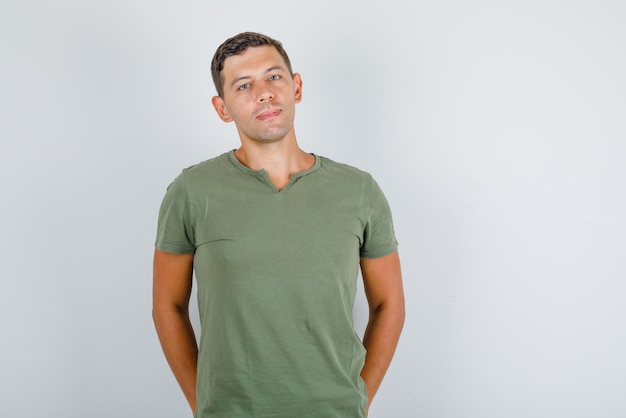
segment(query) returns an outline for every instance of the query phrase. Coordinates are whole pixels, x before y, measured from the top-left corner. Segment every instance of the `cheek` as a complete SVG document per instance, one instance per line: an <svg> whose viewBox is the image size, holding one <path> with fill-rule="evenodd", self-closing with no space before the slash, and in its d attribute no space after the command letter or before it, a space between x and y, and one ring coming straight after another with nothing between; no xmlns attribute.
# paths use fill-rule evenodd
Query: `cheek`
<svg viewBox="0 0 626 418"><path fill-rule="evenodd" d="M254 100L254 93L249 88L248 90L242 91L234 95L230 101L230 110L240 109L244 109L249 106Z"/></svg>

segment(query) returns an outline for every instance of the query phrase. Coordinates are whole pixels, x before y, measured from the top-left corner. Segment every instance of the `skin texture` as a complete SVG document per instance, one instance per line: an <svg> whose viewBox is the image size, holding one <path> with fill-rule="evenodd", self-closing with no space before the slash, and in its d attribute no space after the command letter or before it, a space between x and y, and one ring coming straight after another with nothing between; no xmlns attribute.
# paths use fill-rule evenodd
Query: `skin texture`
<svg viewBox="0 0 626 418"><path fill-rule="evenodd" d="M226 58L222 74L224 81L224 95L212 97L212 103L219 117L225 122L235 122L242 146L234 152L240 162L254 170L264 169L278 190L282 189L289 181L292 174L311 168L316 159L298 147L294 128L295 106L302 98L302 78L296 73L291 77L280 54L271 45L246 49L243 53ZM198 347L189 318L189 299L192 287L193 255L170 254L156 249L154 256L153 301L153 318L165 356L192 410L196 408L195 390ZM374 397L392 360L404 322L404 299L399 256L397 252L383 257L372 259L361 258L360 264L370 313L363 341L367 354L361 375L367 386L369 405Z"/></svg>
<svg viewBox="0 0 626 418"><path fill-rule="evenodd" d="M189 303L192 285L193 254L172 254L155 249L153 268L153 318L159 339L166 358L192 410L195 411L196 405L196 397L197 359L198 349L194 331L191 324L189 314Z"/></svg>
<svg viewBox="0 0 626 418"><path fill-rule="evenodd" d="M314 157L300 149L297 143L294 126L295 106L302 98L302 80L300 75L296 73L291 77L280 54L271 45L246 49L242 54L229 57L225 60L222 75L224 79L224 97L214 96L212 103L219 117L225 122L235 122L242 146L235 153L238 159L245 165L254 170L264 169L279 191L288 183L292 174L311 168L315 161Z"/></svg>
<svg viewBox="0 0 626 418"><path fill-rule="evenodd" d="M365 363L360 375L366 383L368 394L368 410L390 364L398 342L405 319L405 309L400 262L398 251L383 257L370 259L361 258L360 266L369 307L369 320L363 338L363 343L367 351Z"/></svg>
<svg viewBox="0 0 626 418"><path fill-rule="evenodd" d="M215 96L212 102L220 118L225 122L234 121L241 139L247 143L254 140L261 145L279 141L288 136L288 142L293 142L295 135L293 128L295 113L295 104L301 102L302 82L300 75L296 73L292 79L286 66L277 51L271 45L246 49L242 54L229 57L225 60L222 76L225 82L223 97Z"/></svg>

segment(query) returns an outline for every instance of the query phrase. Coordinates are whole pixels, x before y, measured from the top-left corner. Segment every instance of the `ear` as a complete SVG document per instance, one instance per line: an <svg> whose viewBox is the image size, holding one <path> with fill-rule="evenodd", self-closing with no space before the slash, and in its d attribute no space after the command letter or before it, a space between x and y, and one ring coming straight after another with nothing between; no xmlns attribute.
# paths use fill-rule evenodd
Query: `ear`
<svg viewBox="0 0 626 418"><path fill-rule="evenodd" d="M214 96L211 101L217 113L221 120L225 122L229 122L233 121L233 119L230 115L226 107L223 99L219 96Z"/></svg>
<svg viewBox="0 0 626 418"><path fill-rule="evenodd" d="M302 99L302 81L301 77L299 73L294 73L293 77L294 87L294 91L295 103L300 103Z"/></svg>

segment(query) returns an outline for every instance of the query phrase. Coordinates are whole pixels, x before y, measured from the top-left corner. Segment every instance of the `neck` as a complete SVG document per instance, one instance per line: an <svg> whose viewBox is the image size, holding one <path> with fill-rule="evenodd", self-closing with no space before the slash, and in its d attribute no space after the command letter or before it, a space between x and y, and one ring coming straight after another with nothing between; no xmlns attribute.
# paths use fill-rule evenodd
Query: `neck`
<svg viewBox="0 0 626 418"><path fill-rule="evenodd" d="M271 143L260 143L249 141L242 141L242 146L235 151L235 155L240 162L249 168L255 170L264 169L274 184L279 190L286 186L289 182L292 174L304 171L312 167L315 161L315 157L299 148L295 138L291 141L287 141L283 140Z"/></svg>

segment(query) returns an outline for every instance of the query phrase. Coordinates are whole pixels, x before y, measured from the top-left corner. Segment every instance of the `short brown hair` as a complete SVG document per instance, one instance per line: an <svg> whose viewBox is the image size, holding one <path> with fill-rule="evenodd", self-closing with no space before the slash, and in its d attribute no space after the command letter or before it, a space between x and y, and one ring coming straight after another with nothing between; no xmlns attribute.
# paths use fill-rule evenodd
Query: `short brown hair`
<svg viewBox="0 0 626 418"><path fill-rule="evenodd" d="M223 68L225 59L231 56L240 54L249 47L256 47L268 45L273 47L279 52L283 59L291 76L293 76L290 60L280 41L273 39L266 35L254 32L242 32L224 41L217 49L213 57L211 65L211 70L213 81L219 96L223 98L223 79L221 75Z"/></svg>

